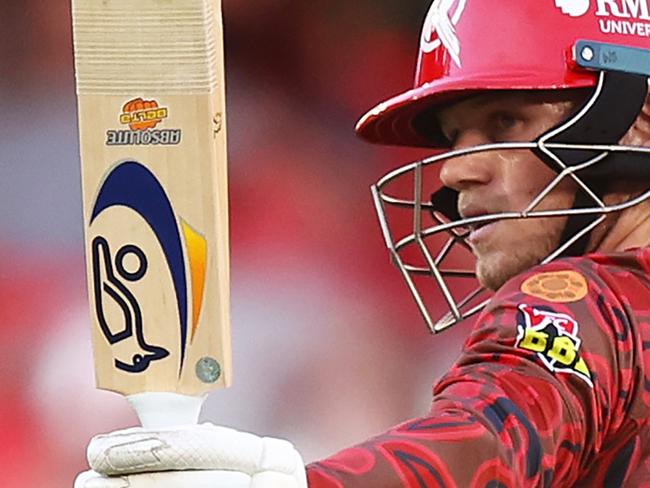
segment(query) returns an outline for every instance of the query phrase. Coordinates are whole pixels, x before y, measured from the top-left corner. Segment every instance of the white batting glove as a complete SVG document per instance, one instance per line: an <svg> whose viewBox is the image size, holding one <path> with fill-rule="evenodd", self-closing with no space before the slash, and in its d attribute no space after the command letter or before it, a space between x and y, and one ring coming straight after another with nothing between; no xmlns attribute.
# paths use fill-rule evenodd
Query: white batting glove
<svg viewBox="0 0 650 488"><path fill-rule="evenodd" d="M88 460L92 470L79 474L73 488L307 488L306 472L301 456L290 442L272 438L262 438L251 434L209 424L168 429L150 430L134 428L97 436L92 439L88 448Z"/></svg>

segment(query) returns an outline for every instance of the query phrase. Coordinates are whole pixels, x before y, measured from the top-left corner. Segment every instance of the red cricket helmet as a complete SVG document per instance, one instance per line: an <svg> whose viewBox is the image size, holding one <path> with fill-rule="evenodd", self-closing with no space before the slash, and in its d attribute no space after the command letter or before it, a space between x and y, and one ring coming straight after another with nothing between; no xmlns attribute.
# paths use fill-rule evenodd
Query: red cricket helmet
<svg viewBox="0 0 650 488"><path fill-rule="evenodd" d="M363 116L357 125L357 134L371 142L409 146L440 147L444 145L420 134L417 125L418 115L441 104L476 91L531 89L537 90L593 87L597 81L597 72L584 69L574 62L574 45L581 39L611 44L650 49L650 0L498 0L435 0L431 6L422 31L414 88L383 102Z"/></svg>

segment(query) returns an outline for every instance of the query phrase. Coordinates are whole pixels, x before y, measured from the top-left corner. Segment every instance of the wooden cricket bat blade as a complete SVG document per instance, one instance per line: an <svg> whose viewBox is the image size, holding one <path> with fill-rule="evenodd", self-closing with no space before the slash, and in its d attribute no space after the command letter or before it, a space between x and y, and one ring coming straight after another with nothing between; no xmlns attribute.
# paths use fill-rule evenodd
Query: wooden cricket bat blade
<svg viewBox="0 0 650 488"><path fill-rule="evenodd" d="M227 164L223 42L221 7L219 0L73 0L73 22L79 122L88 287L97 387L130 396L139 410L154 410L145 416L159 418L167 403L171 423L184 416L170 411L187 410L213 389L230 385L231 373Z"/></svg>

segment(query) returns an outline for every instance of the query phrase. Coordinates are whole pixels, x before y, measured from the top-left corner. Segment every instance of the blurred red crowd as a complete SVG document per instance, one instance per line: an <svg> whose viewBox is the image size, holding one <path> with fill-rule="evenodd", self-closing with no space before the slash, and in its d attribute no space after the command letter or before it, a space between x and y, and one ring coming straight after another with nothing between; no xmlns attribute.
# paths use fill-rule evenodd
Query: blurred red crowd
<svg viewBox="0 0 650 488"><path fill-rule="evenodd" d="M364 331L356 349L397 346L385 356L401 374L410 374L429 350L425 329L397 272L390 265L373 209L368 187L392 166L420 155L417 151L371 147L357 140L352 132L356 118L377 102L411 85L419 25L428 7L428 2L364 1L224 0L228 84L232 261L234 284L257 280L263 283L289 283L295 280L326 280L330 291L321 300L357 300L373 313L346 315L336 301L322 306L333 315L323 321L334 341L347 317L355 322L345 326ZM34 375L42 374L44 340L52 335L50 329L85 307L84 278L81 240L82 222L69 230L70 242L51 250L44 234L39 248L4 224L0 241L0 462L3 467L3 484L25 488L70 486L73 474L84 468L83 449L86 437L63 445L58 435L67 431L80 436L87 434L70 425L51 430L51 419L34 400ZM3 2L0 28L0 116L19 110L21 100L39 100L40 110L46 111L52 99L74 105L71 31L68 2L29 2ZM386 391L396 390L378 423L400 418L413 406L402 398L416 378L406 378L400 387L386 386ZM14 162L2 159L3 136L0 131L0 174L10 176ZM69 168L69 191L78 191L78 175ZM75 125L74 108L57 123ZM66 382L66 371L77 366L64 364L59 371L61 384ZM85 398L75 398L67 408L83 408ZM423 379L439 374L430 362ZM38 143L38 136L25 136L25 144ZM317 363L305 375L324 369ZM5 206L3 212L21 212ZM60 143L77 145L72 139Z"/></svg>

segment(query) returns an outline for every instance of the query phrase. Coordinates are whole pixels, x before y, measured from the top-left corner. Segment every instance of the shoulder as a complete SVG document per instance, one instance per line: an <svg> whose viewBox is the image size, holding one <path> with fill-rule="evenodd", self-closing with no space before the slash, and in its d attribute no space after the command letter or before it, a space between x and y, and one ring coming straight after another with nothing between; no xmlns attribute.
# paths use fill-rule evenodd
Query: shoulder
<svg viewBox="0 0 650 488"><path fill-rule="evenodd" d="M547 307L558 310L583 314L585 305L603 302L615 306L624 306L631 290L640 290L647 281L647 271L643 269L642 257L634 253L606 254L593 254L585 256L561 259L545 264L536 266L511 279L500 288L486 307L486 311L493 310L517 303ZM589 312L602 312L601 307L595 311L590 308Z"/></svg>
<svg viewBox="0 0 650 488"><path fill-rule="evenodd" d="M563 259L535 267L509 280L495 295L477 319L471 336L467 344L468 348L500 347L518 351L539 362L554 374L568 375L582 380L592 387L592 369L597 364L619 363L623 358L614 358L634 349L637 307L631 303L628 295L638 295L630 300L649 303L650 293L644 273L638 273L638 260L632 253L613 256L596 255Z"/></svg>
<svg viewBox="0 0 650 488"><path fill-rule="evenodd" d="M622 261L615 256L599 255L588 255L581 257L561 259L547 264L536 266L506 282L496 293L478 319L478 324L483 323L492 316L515 313L517 326L520 330L522 321L526 321L531 316L545 316L548 321L552 315L569 317L581 328L596 329L611 333L617 322L626 321L632 307L628 306L628 295L634 290L642 293L642 278L634 273L634 266L629 262ZM629 258L629 254L620 256Z"/></svg>
<svg viewBox="0 0 650 488"><path fill-rule="evenodd" d="M494 306L502 300L506 300L518 296L523 299L531 299L551 303L574 303L586 298L593 289L590 289L590 284L599 273L599 265L587 256L577 258L567 258L536 266L512 278L499 289L490 304Z"/></svg>
<svg viewBox="0 0 650 488"><path fill-rule="evenodd" d="M585 326L592 324L611 332L611 328L619 326L627 327L631 321L643 311L647 309L650 302L650 249L641 249L634 251L611 254L591 254L579 257L561 259L542 265L538 265L506 282L496 293L482 314L489 315L503 309L518 308L522 305L547 309L556 312L569 314L584 322Z"/></svg>
<svg viewBox="0 0 650 488"><path fill-rule="evenodd" d="M607 254L595 253L583 256L559 259L546 264L536 266L511 279L502 286L494 296L493 303L517 293L552 303L571 303L592 297L595 293L609 290L613 293L624 296L623 289L639 287L643 281L647 283L650 272L650 248L624 252Z"/></svg>
<svg viewBox="0 0 650 488"><path fill-rule="evenodd" d="M522 298L527 297L551 303L572 303L584 299L589 293L588 279L584 270L584 263L573 260L564 260L537 267L512 279L503 286L497 294L494 301L498 302L500 298L514 294L521 294Z"/></svg>

